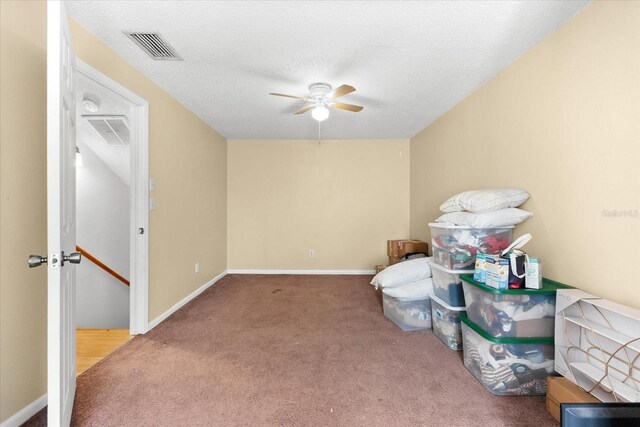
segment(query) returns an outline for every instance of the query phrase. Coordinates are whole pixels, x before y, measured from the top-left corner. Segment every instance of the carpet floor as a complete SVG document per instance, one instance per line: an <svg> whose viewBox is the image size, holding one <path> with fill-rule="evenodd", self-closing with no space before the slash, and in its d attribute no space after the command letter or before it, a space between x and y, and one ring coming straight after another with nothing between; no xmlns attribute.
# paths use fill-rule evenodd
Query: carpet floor
<svg viewBox="0 0 640 427"><path fill-rule="evenodd" d="M135 338L78 377L72 425L87 426L323 426L406 426L429 425L467 426L554 426L558 425L546 411L543 397L501 397L492 395L464 368L461 352L451 351L430 332L404 332L383 316L380 295L368 284L371 276L228 275L148 333ZM47 424L44 409L26 424L33 426Z"/></svg>

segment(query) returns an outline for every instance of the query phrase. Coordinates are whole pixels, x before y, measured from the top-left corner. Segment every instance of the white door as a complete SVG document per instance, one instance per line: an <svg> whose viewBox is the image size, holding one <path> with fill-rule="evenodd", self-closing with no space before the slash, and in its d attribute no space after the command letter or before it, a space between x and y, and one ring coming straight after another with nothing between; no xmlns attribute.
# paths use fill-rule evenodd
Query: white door
<svg viewBox="0 0 640 427"><path fill-rule="evenodd" d="M75 137L75 58L64 5L61 1L47 1L47 121L48 267L48 426L67 426L70 422L76 388L75 367L75 265L66 259L75 249Z"/></svg>

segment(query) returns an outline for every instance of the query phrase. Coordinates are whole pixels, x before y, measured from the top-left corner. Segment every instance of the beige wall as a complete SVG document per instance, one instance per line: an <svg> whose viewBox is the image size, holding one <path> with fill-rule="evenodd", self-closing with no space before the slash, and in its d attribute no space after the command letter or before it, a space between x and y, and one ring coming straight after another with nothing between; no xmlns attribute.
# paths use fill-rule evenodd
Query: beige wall
<svg viewBox="0 0 640 427"><path fill-rule="evenodd" d="M407 238L409 233L409 140L334 140L326 141L230 140L228 148L228 269L301 269L308 270L363 269L370 270L386 260L386 239ZM310 249L316 250L316 256L311 258L307 255Z"/></svg>
<svg viewBox="0 0 640 427"><path fill-rule="evenodd" d="M0 1L1 32L0 83L1 100L0 123L0 235L0 420L5 420L46 392L46 268L29 270L25 261L30 253L46 253L46 2ZM157 190L151 194L157 199L157 210L150 213L150 289L149 316L152 320L226 268L226 140L80 26L72 21L71 25L77 56L150 102L150 173L157 181ZM201 273L194 273L194 263L200 261Z"/></svg>
<svg viewBox="0 0 640 427"><path fill-rule="evenodd" d="M157 209L150 212L150 262L149 319L153 320L190 293L226 269L226 207L227 193L226 176L227 144L225 139L168 94L77 23L71 19L71 27L75 49L79 58L148 101L150 110L150 174L156 181L157 189L150 194L157 200ZM200 273L194 273L195 262L200 262Z"/></svg>
<svg viewBox="0 0 640 427"><path fill-rule="evenodd" d="M541 256L546 276L625 304L640 308L640 290L635 264L640 258L640 55L640 2L598 2L589 6L430 126L411 139L411 235L415 238L428 239L427 223L438 217L438 205L456 192L483 187L520 187L529 191L532 198L523 206L536 215L517 229L517 235L530 231L535 238L527 246L529 253ZM635 215L624 217L606 217L604 211L631 210Z"/></svg>
<svg viewBox="0 0 640 427"><path fill-rule="evenodd" d="M18 2L0 1L0 248L0 422L46 393L47 352L46 329L47 299L46 268L29 270L26 261L30 254L43 254L47 253L46 223L46 4L42 2Z"/></svg>

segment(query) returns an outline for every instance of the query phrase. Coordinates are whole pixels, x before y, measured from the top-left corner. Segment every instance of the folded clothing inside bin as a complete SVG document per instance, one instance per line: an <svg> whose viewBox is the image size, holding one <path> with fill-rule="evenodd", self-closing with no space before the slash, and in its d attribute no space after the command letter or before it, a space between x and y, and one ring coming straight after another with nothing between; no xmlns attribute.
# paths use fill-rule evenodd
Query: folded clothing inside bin
<svg viewBox="0 0 640 427"><path fill-rule="evenodd" d="M465 366L485 387L490 392L497 395L535 395L546 394L546 377L552 374L554 366L554 351L553 338L498 338L490 336L467 318L466 314L460 313Z"/></svg>

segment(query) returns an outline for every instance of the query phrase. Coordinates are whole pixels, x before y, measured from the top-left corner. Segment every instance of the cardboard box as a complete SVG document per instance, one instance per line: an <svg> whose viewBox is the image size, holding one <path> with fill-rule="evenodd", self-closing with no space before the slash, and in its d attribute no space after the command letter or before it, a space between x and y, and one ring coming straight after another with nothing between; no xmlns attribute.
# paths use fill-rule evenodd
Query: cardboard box
<svg viewBox="0 0 640 427"><path fill-rule="evenodd" d="M399 244L398 255L401 257L411 254L422 253L426 255L428 254L428 245L426 242L415 240L411 241L403 241Z"/></svg>
<svg viewBox="0 0 640 427"><path fill-rule="evenodd" d="M387 255L390 257L394 257L401 258L408 254L419 253L428 254L428 243L418 240L387 240Z"/></svg>
<svg viewBox="0 0 640 427"><path fill-rule="evenodd" d="M386 265L376 265L376 274L377 274L383 270L388 266Z"/></svg>
<svg viewBox="0 0 640 427"><path fill-rule="evenodd" d="M401 258L399 257L395 257L389 256L388 259L388 264L389 266L392 265L399 263L401 260Z"/></svg>
<svg viewBox="0 0 640 427"><path fill-rule="evenodd" d="M391 257L392 256L396 256L398 255L394 255L397 247L395 243L399 240L387 240L387 256Z"/></svg>
<svg viewBox="0 0 640 427"><path fill-rule="evenodd" d="M587 392L564 377L547 377L547 389L546 404L547 410L559 423L560 419L560 403L597 403L599 400Z"/></svg>

